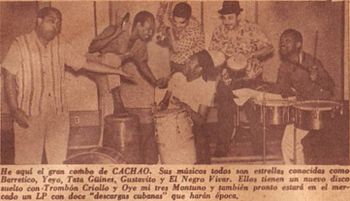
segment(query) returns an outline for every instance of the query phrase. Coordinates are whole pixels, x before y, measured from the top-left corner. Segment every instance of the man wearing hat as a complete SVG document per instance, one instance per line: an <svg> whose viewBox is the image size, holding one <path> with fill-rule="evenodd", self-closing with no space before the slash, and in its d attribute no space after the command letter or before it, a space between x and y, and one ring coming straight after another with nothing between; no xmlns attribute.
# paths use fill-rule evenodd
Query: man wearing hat
<svg viewBox="0 0 350 201"><path fill-rule="evenodd" d="M208 50L215 51L220 51L225 54L226 60L226 69L224 73L222 82L218 84L216 102L218 110L218 117L219 127L217 148L215 154L217 156L225 156L229 150L230 140L234 127L233 123L235 111L237 107L233 101L232 89L253 86L257 84L262 77L262 66L260 62L273 52L273 47L265 35L256 24L251 23L246 20L240 19L240 14L242 10L238 1L224 1L222 7L218 12L222 21L222 23L213 32L210 45ZM259 140L255 139L252 142L255 143L257 148L260 146ZM228 83L225 79L229 79ZM248 113L248 120L250 118Z"/></svg>

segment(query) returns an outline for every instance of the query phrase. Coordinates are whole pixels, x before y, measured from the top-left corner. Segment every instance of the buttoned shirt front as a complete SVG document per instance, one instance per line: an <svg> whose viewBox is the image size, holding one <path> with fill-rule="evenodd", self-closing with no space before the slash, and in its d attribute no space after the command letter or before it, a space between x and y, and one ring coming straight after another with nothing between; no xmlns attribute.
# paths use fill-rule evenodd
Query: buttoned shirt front
<svg viewBox="0 0 350 201"><path fill-rule="evenodd" d="M70 44L59 36L56 37L45 46L40 42L35 31L31 31L33 32L17 37L11 46L8 53L2 63L2 67L6 69L11 73L16 76L17 91L18 95L17 99L19 108L26 112L30 116L35 116L47 111L48 107L52 108L57 113L66 112L68 108L65 102L64 70L66 65L71 67L75 70L79 70L85 62L85 57L78 55L73 49Z"/></svg>
<svg viewBox="0 0 350 201"><path fill-rule="evenodd" d="M189 20L188 25L182 30L178 32L175 31L175 36L170 53L170 60L178 64L184 64L187 59L194 54L204 49L204 35L201 31L199 22L193 17L192 16Z"/></svg>

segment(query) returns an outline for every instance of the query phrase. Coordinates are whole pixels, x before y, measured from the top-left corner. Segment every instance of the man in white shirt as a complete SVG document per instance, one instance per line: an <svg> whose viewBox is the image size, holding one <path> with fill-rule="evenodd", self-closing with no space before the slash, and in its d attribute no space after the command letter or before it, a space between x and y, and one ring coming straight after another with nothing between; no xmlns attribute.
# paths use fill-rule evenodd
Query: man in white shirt
<svg viewBox="0 0 350 201"><path fill-rule="evenodd" d="M161 109L165 109L170 103L178 107L185 109L190 115L194 123L193 127L193 131L195 138L197 157L197 164L209 164L210 162L209 138L202 129L203 124L206 122L210 106L212 105L216 89L216 74L213 61L210 55L207 51L203 50L190 57L185 63L185 67L178 73L174 74L169 82L169 87L167 92L160 104Z"/></svg>

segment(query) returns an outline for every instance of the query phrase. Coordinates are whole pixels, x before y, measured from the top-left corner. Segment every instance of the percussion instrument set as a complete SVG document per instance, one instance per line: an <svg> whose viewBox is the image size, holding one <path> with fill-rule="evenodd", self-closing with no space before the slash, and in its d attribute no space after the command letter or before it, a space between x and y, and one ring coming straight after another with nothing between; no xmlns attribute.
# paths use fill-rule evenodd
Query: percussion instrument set
<svg viewBox="0 0 350 201"><path fill-rule="evenodd" d="M330 120L334 119L342 115L343 111L343 106L339 103L334 101L320 100L296 101L295 99L286 99L278 100L264 99L260 100L254 100L254 110L258 113L260 117L260 121L263 125L263 164L266 160L266 125L281 125L294 124L295 129L294 130L294 154L296 151L296 146L295 142L296 136L296 129L309 130L320 130L329 126ZM296 160L296 154L295 157L295 162Z"/></svg>

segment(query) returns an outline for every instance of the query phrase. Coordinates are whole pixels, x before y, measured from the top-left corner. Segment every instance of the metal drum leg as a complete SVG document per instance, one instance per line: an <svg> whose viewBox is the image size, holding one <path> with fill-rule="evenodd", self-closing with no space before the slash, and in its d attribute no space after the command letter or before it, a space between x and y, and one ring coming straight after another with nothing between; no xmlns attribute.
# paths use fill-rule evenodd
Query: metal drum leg
<svg viewBox="0 0 350 201"><path fill-rule="evenodd" d="M267 163L266 162L266 119L265 115L266 111L264 110L266 110L264 106L262 110L263 118L263 164Z"/></svg>
<svg viewBox="0 0 350 201"><path fill-rule="evenodd" d="M296 148L297 150L296 145L297 147L296 139L297 141L296 137L297 139L296 132L297 130L295 129L297 129L295 125L294 126L294 127L293 131L294 129L293 136L293 153L294 157L293 155L294 160L294 164L297 164L297 155L296 150L297 152Z"/></svg>

